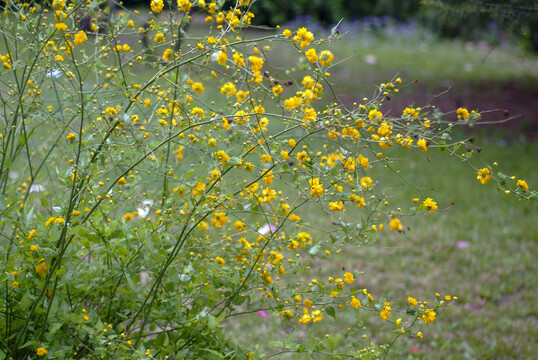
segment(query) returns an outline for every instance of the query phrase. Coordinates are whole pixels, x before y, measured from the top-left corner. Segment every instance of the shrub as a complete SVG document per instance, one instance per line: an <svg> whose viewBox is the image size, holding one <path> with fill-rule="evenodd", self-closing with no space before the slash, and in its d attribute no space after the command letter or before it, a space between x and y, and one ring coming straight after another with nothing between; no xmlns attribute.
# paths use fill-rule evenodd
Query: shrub
<svg viewBox="0 0 538 360"><path fill-rule="evenodd" d="M467 162L475 149L471 140L451 141L450 130L459 124L469 124L481 117L478 112L458 108L457 113L441 114L430 108L407 107L401 115L389 116L378 111L385 98L396 96L402 81L399 77L379 86L377 96L348 108L333 96L330 71L336 63L328 42L316 39L307 29L245 33L252 18L248 0L240 0L232 9L221 11L219 2L197 1L198 10L187 0L173 4L152 0L150 14L124 10L109 12L101 9L98 2L54 0L51 4L7 2L3 10L1 61L2 84L0 142L0 224L4 253L1 261L0 352L3 358L111 359L154 358L267 358L257 347L246 349L229 340L220 323L262 309L298 329L295 340L274 340L281 353L317 353L334 357L377 358L385 355L399 336L423 336L414 329L418 322L433 323L440 308L457 299L444 294L429 302L409 296L407 305L397 306L357 285L358 270L336 272L328 279L311 279L310 263L326 259L338 248L372 244L380 231L404 232L406 216L437 211L437 202L422 193L409 208L392 205L395 189L386 189L370 174L373 167L391 169L391 149L428 152L438 148ZM341 329L329 318L338 318L344 312L373 316L396 332L392 341L379 345L357 336L362 323L358 317L353 328ZM529 199L536 196L522 179L514 184L488 166L474 169L481 184L496 178L501 189ZM269 54L285 47L296 49L297 65L307 75L295 78L275 63ZM193 36L184 30L196 10L207 22L203 36ZM460 155L461 146L469 150Z"/></svg>

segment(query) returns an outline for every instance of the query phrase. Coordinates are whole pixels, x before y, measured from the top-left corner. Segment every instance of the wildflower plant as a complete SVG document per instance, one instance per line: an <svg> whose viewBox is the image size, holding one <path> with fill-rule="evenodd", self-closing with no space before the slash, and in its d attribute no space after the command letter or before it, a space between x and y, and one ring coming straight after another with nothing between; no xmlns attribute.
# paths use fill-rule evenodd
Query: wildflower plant
<svg viewBox="0 0 538 360"><path fill-rule="evenodd" d="M402 336L423 336L412 328L433 323L443 307L451 304L457 297L437 295L432 301L409 299L408 304L393 304L357 285L358 271L341 272L322 280L309 275L310 264L344 247L371 244L382 231L403 232L406 216L433 213L442 205L423 193L407 208L390 205L395 194L385 190L371 173L374 167L392 172L390 151L395 148L423 152L439 149L468 163L481 184L495 180L502 191L527 199L537 197L524 180L493 172L494 166L475 168L468 160L475 149L471 139L451 140L451 128L480 119L479 112L461 109L445 115L430 107L402 109L402 114L384 115L380 107L389 96L396 96L403 82L399 77L379 86L375 96L348 107L337 99L329 73L337 61L328 42L317 38L307 29L271 29L263 33L248 30L252 17L249 0L237 0L231 8L222 9L222 1L152 0L147 10L110 9L104 2L55 0L40 3L9 0L2 4L0 91L0 233L1 253L0 358L115 358L269 358L259 348L240 346L230 339L221 323L261 310L274 315L271 320L293 325L297 337L273 340L280 353L314 353L333 358L384 358L396 339ZM342 311L357 311L389 323L388 332L395 331L392 342L378 344L356 336L364 321L357 319L353 328L339 328L337 320ZM295 49L301 76L277 66L273 53L283 46ZM187 25L195 18L204 20L206 32L202 36L189 34ZM332 336L319 335L328 332L342 335L336 347ZM326 214L324 220L307 214Z"/></svg>

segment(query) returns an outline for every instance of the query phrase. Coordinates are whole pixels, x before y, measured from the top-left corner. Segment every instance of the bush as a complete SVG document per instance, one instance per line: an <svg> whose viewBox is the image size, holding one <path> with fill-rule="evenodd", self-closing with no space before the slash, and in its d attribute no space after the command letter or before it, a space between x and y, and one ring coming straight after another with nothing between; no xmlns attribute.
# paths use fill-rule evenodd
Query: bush
<svg viewBox="0 0 538 360"><path fill-rule="evenodd" d="M434 323L438 310L457 299L444 294L428 302L408 296L408 304L397 306L358 285L359 270L337 271L330 278L316 279L308 272L313 261L331 261L331 254L339 248L372 244L381 231L404 232L406 216L437 211L437 202L422 193L408 208L392 203L398 189L386 189L370 175L372 167L391 170L391 149L427 152L437 148L468 162L475 149L471 139L451 141L450 130L458 124L470 124L481 115L463 108L446 116L430 108L407 107L400 116L387 116L378 111L385 98L396 96L402 81L399 77L380 85L377 96L347 109L333 94L329 71L336 62L328 44L305 29L244 33L254 15L248 9L249 0L240 0L235 8L223 12L216 2L197 1L207 24L203 36L192 36L184 30L194 9L190 1L179 0L177 12L161 0L152 0L150 14L124 10L108 13L95 2L54 0L51 6L6 2L0 26L4 40L1 48L2 78L0 141L0 226L4 251L1 263L0 357L14 359L47 357L56 359L211 358L266 358L262 350L241 347L229 340L221 322L262 310L297 330L294 336L272 342L282 352L349 358L377 358L385 355L400 336L422 337L416 325ZM487 165L470 173L484 184L494 178L503 190L528 199L536 197L522 179L514 185ZM378 345L357 335L362 329L362 317L370 314L396 332L390 341ZM270 55L289 46L295 51L299 62L282 67ZM331 318L355 315L354 327L341 329ZM291 68L305 70L303 75L295 78Z"/></svg>

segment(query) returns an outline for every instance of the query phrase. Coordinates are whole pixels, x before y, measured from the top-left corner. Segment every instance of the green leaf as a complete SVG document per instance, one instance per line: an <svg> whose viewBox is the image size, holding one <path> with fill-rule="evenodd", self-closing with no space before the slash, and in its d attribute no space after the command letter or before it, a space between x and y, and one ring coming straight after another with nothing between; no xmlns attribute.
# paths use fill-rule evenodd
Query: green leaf
<svg viewBox="0 0 538 360"><path fill-rule="evenodd" d="M325 310L328 315L335 319L335 309L332 307L326 307Z"/></svg>
<svg viewBox="0 0 538 360"><path fill-rule="evenodd" d="M219 358L223 359L224 357L224 355L217 351L210 349L201 349L216 356Z"/></svg>
<svg viewBox="0 0 538 360"><path fill-rule="evenodd" d="M30 228L34 220L34 210L35 206L33 206L30 211L26 214L25 221L25 226L28 228Z"/></svg>

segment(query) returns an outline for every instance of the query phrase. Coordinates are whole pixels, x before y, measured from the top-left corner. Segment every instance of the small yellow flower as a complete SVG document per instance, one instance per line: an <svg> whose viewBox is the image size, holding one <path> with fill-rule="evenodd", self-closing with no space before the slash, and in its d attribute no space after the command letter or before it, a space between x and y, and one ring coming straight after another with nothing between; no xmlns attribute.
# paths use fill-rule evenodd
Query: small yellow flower
<svg viewBox="0 0 538 360"><path fill-rule="evenodd" d="M154 38L154 42L158 43L162 43L166 41L164 34L160 33L157 33Z"/></svg>
<svg viewBox="0 0 538 360"><path fill-rule="evenodd" d="M358 308L362 306L361 302L354 296L352 296L352 301L351 299L350 305L355 308Z"/></svg>
<svg viewBox="0 0 538 360"><path fill-rule="evenodd" d="M309 179L310 188L311 186L310 192L312 196L316 197L320 197L324 193L323 184L320 184L319 179L320 178L315 178L310 180Z"/></svg>
<svg viewBox="0 0 538 360"><path fill-rule="evenodd" d="M164 4L163 0L152 0L150 4L151 10L155 13L160 13L162 10L164 6Z"/></svg>
<svg viewBox="0 0 538 360"><path fill-rule="evenodd" d="M411 305L412 306L414 307L415 306L418 304L418 301L412 297L408 297L407 301L408 299L408 301Z"/></svg>
<svg viewBox="0 0 538 360"><path fill-rule="evenodd" d="M305 54L306 56L309 61L309 62L314 63L317 61L318 61L318 56L316 50L313 48L309 49L305 52Z"/></svg>
<svg viewBox="0 0 538 360"><path fill-rule="evenodd" d="M49 352L43 347L39 347L36 352L37 352L37 355L42 357L43 356L47 354Z"/></svg>
<svg viewBox="0 0 538 360"><path fill-rule="evenodd" d="M48 269L48 265L44 262L43 262L34 267L36 271L39 275L45 275Z"/></svg>
<svg viewBox="0 0 538 360"><path fill-rule="evenodd" d="M228 58L225 52L219 52L217 57L217 61L219 65L225 65Z"/></svg>
<svg viewBox="0 0 538 360"><path fill-rule="evenodd" d="M523 191L527 191L529 188L527 184L524 180L519 179L516 184L516 186L521 188Z"/></svg>
<svg viewBox="0 0 538 360"><path fill-rule="evenodd" d="M391 312L391 310L390 303L385 303L385 307L384 308L380 313L380 315L383 320L387 320Z"/></svg>
<svg viewBox="0 0 538 360"><path fill-rule="evenodd" d="M477 181L478 179L481 183L482 184L487 184L491 179L491 172L489 168L483 168L477 171Z"/></svg>
<svg viewBox="0 0 538 360"><path fill-rule="evenodd" d="M429 324L434 322L436 318L436 312L430 309L427 309L422 316L422 318L425 324Z"/></svg>
<svg viewBox="0 0 538 360"><path fill-rule="evenodd" d="M329 204L329 208L333 211L342 211L344 208L343 202L341 201L337 202L330 202Z"/></svg>
<svg viewBox="0 0 538 360"><path fill-rule="evenodd" d="M427 209L428 209L430 213L434 213L438 207L435 201L432 200L434 199L428 198L423 201L423 206Z"/></svg>
<svg viewBox="0 0 538 360"><path fill-rule="evenodd" d="M197 94L201 94L205 89L202 83L198 82L196 82L192 84L192 87L193 91L197 93Z"/></svg>
<svg viewBox="0 0 538 360"><path fill-rule="evenodd" d="M70 133L66 136L66 140L69 142L73 142L76 138L75 134L71 133Z"/></svg>
<svg viewBox="0 0 538 360"><path fill-rule="evenodd" d="M225 264L225 263L224 259L220 257L216 257L215 261L221 266L224 266Z"/></svg>
<svg viewBox="0 0 538 360"><path fill-rule="evenodd" d="M74 44L77 45L81 45L87 40L88 40L86 33L84 31L80 30L79 32L75 34L74 39Z"/></svg>
<svg viewBox="0 0 538 360"><path fill-rule="evenodd" d="M467 109L463 108L459 108L457 111L457 113L458 119L462 119L464 120L468 118L469 117L469 113Z"/></svg>
<svg viewBox="0 0 538 360"><path fill-rule="evenodd" d="M331 64L334 58L334 56L331 51L325 50L321 52L319 56L319 62L321 66L329 65Z"/></svg>
<svg viewBox="0 0 538 360"><path fill-rule="evenodd" d="M389 223L389 225L391 229L392 230L396 231L396 230L401 232L403 230L403 226L398 218L393 218Z"/></svg>
<svg viewBox="0 0 538 360"><path fill-rule="evenodd" d="M423 152L427 152L428 148L429 145L427 140L423 139L419 139L417 142L417 145L421 148Z"/></svg>

